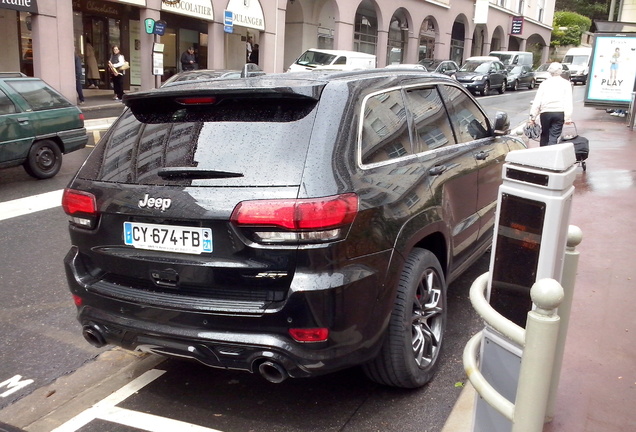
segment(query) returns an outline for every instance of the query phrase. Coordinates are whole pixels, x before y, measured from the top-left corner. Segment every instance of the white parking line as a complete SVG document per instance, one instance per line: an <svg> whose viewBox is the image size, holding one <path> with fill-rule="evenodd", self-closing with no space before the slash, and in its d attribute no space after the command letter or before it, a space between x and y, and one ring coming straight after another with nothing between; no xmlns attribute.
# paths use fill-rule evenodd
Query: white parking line
<svg viewBox="0 0 636 432"><path fill-rule="evenodd" d="M166 371L153 369L146 372L128 384L52 431L53 432L75 432L92 421L98 419L131 427L148 432L172 432L177 431L200 432L222 432L220 431L168 418L122 408L115 406L131 396L135 394L144 387L163 375Z"/></svg>
<svg viewBox="0 0 636 432"><path fill-rule="evenodd" d="M8 219L39 211L48 209L60 206L63 192L63 189L54 191L0 203L0 220Z"/></svg>

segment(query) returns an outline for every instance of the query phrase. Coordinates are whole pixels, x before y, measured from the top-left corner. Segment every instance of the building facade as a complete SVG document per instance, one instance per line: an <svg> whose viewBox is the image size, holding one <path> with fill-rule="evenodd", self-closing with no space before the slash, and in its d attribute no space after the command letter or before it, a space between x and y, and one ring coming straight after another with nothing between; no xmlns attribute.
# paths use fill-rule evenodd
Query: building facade
<svg viewBox="0 0 636 432"><path fill-rule="evenodd" d="M248 42L259 45L259 66L266 72L283 72L306 49L311 47L352 50L376 54L378 67L396 63L416 63L423 58L453 59L459 63L473 55L485 55L494 50L534 51L536 62L547 60L555 0L1 0L0 5L0 37L4 37L6 53L0 60L0 71L21 71L28 75L42 78L70 99L75 100L74 64L73 53L79 53L87 73L94 55L99 77L84 84L106 89L111 86L107 63L113 45L117 45L131 65L125 76L125 88L131 91L152 89L181 69L180 56L190 46L194 46L199 68L222 69L240 69L246 62ZM151 34L146 30L148 21L162 23Z"/></svg>

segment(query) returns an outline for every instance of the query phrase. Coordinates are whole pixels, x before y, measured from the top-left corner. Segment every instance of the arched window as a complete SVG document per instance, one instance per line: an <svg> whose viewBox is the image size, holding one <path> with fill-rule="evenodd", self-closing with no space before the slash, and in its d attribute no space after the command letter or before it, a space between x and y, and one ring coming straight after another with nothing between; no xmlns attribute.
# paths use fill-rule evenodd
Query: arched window
<svg viewBox="0 0 636 432"><path fill-rule="evenodd" d="M360 52L371 54L376 54L378 25L377 24L377 17L372 9L364 8L365 2L363 2L358 9L355 17L354 40L354 50Z"/></svg>
<svg viewBox="0 0 636 432"><path fill-rule="evenodd" d="M435 25L434 21L430 18L426 18L423 22L420 31L419 44L418 57L418 61L425 59L435 59L435 42L436 32Z"/></svg>
<svg viewBox="0 0 636 432"><path fill-rule="evenodd" d="M405 53L407 36L408 34L408 25L405 18L399 14L397 14L392 17L389 28L387 54L387 65L403 63Z"/></svg>

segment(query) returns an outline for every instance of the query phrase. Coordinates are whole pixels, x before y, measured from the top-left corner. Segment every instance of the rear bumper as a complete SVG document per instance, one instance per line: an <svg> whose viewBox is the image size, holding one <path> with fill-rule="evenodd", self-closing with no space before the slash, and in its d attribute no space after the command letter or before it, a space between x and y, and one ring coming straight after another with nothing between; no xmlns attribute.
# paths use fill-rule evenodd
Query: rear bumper
<svg viewBox="0 0 636 432"><path fill-rule="evenodd" d="M240 370L255 372L262 362L271 361L281 365L290 377L305 377L323 374L366 362L377 354L391 310L393 292L384 288L384 277L367 269L379 268L376 262L368 266L355 262L335 273L305 272L297 271L288 296L284 301L261 308L244 308L242 312L223 312L220 307L204 310L157 306L122 298L118 293L107 294L103 288L95 289L99 281L83 271L81 259L75 247L65 257L65 268L71 292L81 299L77 317L83 328L99 340L101 345L110 344L134 351L150 352L162 355L193 359L212 367ZM289 328L302 328L325 327L329 329L329 339L322 342L300 343L290 337ZM388 252L365 258L388 263Z"/></svg>
<svg viewBox="0 0 636 432"><path fill-rule="evenodd" d="M572 74L570 80L572 82L579 82L584 83L582 82L587 82L588 74L584 74L576 75Z"/></svg>
<svg viewBox="0 0 636 432"><path fill-rule="evenodd" d="M485 85L486 81L473 81L471 82L462 82L461 84L467 89L472 92L479 91L483 90Z"/></svg>
<svg viewBox="0 0 636 432"><path fill-rule="evenodd" d="M62 152L65 154L81 149L85 147L88 141L87 133L85 128L71 130L59 132L58 136L61 140L63 144Z"/></svg>

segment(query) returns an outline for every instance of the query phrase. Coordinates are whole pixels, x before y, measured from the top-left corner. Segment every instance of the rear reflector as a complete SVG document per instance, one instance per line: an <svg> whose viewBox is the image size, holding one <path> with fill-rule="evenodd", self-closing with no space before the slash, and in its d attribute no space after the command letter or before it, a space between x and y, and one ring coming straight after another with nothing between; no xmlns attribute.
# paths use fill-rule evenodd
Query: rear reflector
<svg viewBox="0 0 636 432"><path fill-rule="evenodd" d="M292 338L298 342L322 342L328 340L329 332L328 328L292 328L288 330Z"/></svg>
<svg viewBox="0 0 636 432"><path fill-rule="evenodd" d="M72 296L73 298L74 304L78 307L82 306L83 302L82 298L77 295L73 294Z"/></svg>

